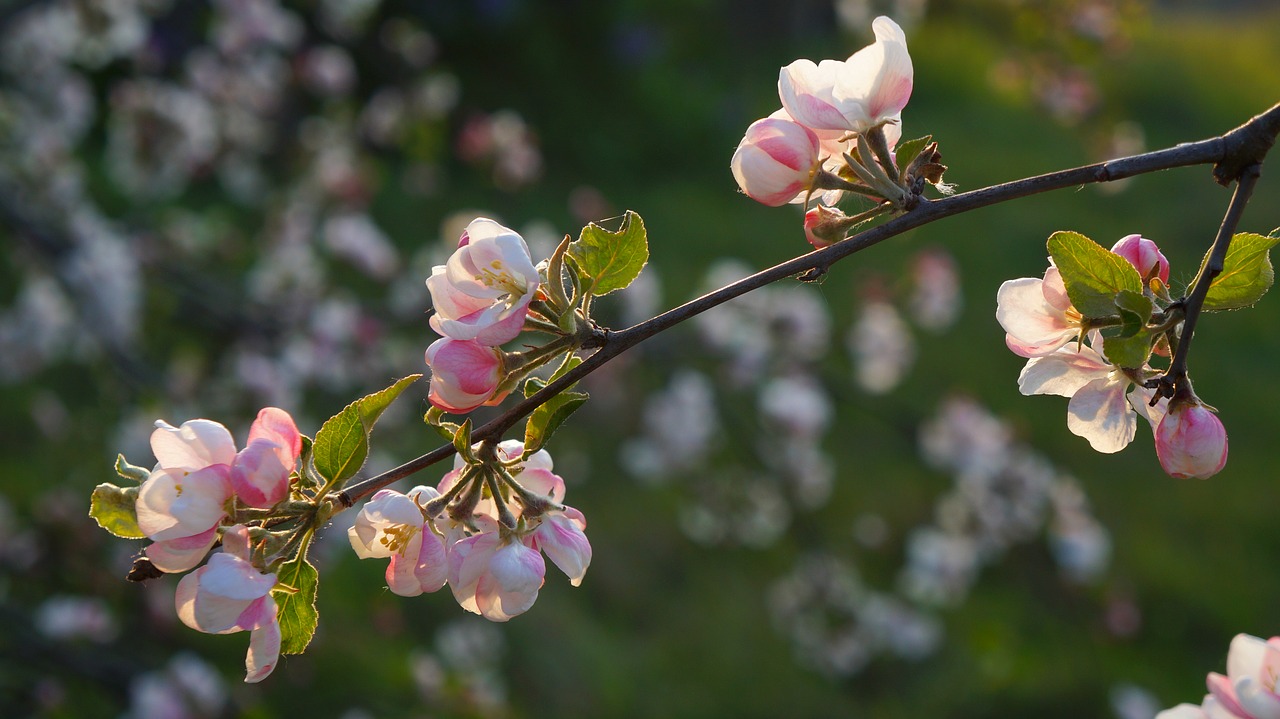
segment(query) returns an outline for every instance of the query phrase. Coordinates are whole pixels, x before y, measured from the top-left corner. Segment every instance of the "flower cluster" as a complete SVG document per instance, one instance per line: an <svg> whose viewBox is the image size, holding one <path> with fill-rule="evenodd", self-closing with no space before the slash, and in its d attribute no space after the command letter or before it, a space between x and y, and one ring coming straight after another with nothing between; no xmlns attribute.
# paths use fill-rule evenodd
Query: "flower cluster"
<svg viewBox="0 0 1280 719"><path fill-rule="evenodd" d="M1209 672L1206 682L1209 692L1200 705L1184 703L1160 713L1155 719L1273 719L1280 716L1280 692L1277 692L1276 681L1280 673L1280 636L1266 640L1246 634L1238 634L1231 642L1227 659L1227 675Z"/></svg>
<svg viewBox="0 0 1280 719"><path fill-rule="evenodd" d="M841 239L849 228L889 208L908 210L927 182L940 186L943 169L935 144L914 146L908 155L898 159L893 150L901 138L901 112L909 100L913 86L913 68L904 33L892 19L881 16L872 23L876 41L842 61L827 59L817 63L802 58L781 69L777 86L782 108L750 125L731 160L731 170L741 190L751 198L770 206L809 202L816 195L820 203L804 217L807 239L818 248ZM883 204L870 212L848 217L831 207L847 192L865 195Z"/></svg>
<svg viewBox="0 0 1280 719"><path fill-rule="evenodd" d="M348 535L353 548L360 558L390 558L386 573L388 587L398 595L413 596L438 590L448 583L462 608L501 623L528 610L534 604L545 576L544 552L577 586L582 581L591 560L591 547L584 533L587 521L579 510L560 504L566 491L563 479L552 472L552 458L542 449L523 459L523 443L512 440L497 444L493 462L470 465L460 457L436 488L418 486L405 493L389 489L380 490L361 510Z"/></svg>
<svg viewBox="0 0 1280 719"><path fill-rule="evenodd" d="M1169 354L1169 333L1175 332L1178 318L1171 308L1163 317L1150 313L1161 301L1168 302L1169 262L1153 241L1135 234L1121 239L1110 251L1138 271L1153 328L1141 360L1124 367L1112 361L1105 343L1127 341L1144 328L1116 327L1127 321L1123 313L1116 317L1088 317L1074 305L1061 269L1052 262L1042 278L1022 278L1003 282L997 297L997 319L1006 333L1008 349L1029 360L1018 377L1019 389L1023 395L1052 394L1070 398L1067 424L1071 432L1088 440L1094 450L1105 453L1119 452L1134 439L1139 415L1151 424L1161 465L1171 476L1207 478L1221 470L1227 458L1227 435L1216 415L1188 390L1169 399L1157 393L1151 381L1162 373L1149 365L1151 354Z"/></svg>
<svg viewBox="0 0 1280 719"><path fill-rule="evenodd" d="M150 442L158 463L138 488L136 506L137 526L152 542L144 551L151 566L163 572L184 572L197 566L220 540L222 551L211 556L207 564L184 577L177 587L176 606L179 618L190 627L206 633L251 632L246 681L257 682L272 673L280 647L281 635L272 592L277 583L276 575L265 571L262 560L254 561L250 529L236 521L242 509L270 509L288 498L290 483L301 453L302 438L290 414L278 408L264 408L250 428L247 445L238 451L230 432L221 424L205 419L189 420L177 428L159 420Z"/></svg>

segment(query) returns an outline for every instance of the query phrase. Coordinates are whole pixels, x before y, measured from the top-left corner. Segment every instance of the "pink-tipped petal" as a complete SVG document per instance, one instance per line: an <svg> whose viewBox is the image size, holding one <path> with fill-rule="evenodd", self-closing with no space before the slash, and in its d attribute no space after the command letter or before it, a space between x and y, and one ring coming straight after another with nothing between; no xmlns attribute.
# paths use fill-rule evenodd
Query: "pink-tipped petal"
<svg viewBox="0 0 1280 719"><path fill-rule="evenodd" d="M251 631L249 647L246 656L246 683L258 683L271 674L278 662L282 639L281 631L277 617L276 603L268 596L270 619Z"/></svg>
<svg viewBox="0 0 1280 719"><path fill-rule="evenodd" d="M172 540L157 541L147 546L144 551L147 557L156 568L167 573L179 573L187 571L198 565L213 547L217 540L217 531L216 527L199 534Z"/></svg>

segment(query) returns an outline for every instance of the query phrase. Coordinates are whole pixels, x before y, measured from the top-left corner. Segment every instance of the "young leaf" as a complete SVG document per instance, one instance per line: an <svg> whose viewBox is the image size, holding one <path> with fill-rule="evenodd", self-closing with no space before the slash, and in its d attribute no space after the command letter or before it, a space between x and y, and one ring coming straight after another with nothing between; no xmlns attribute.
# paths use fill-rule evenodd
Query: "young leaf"
<svg viewBox="0 0 1280 719"><path fill-rule="evenodd" d="M318 587L318 572L306 559L304 555L300 554L293 559L281 565L276 573L278 583L288 586L289 591L276 591L274 597L277 605L278 619L281 631L281 654L301 654L311 641L318 623L318 612L315 605Z"/></svg>
<svg viewBox="0 0 1280 719"><path fill-rule="evenodd" d="M894 152L898 166L900 179L905 179L906 169L911 163L928 144L931 140L931 134L912 140L900 142Z"/></svg>
<svg viewBox="0 0 1280 719"><path fill-rule="evenodd" d="M452 442L455 449L462 458L469 464L473 464L477 463L472 449L471 432L473 425L470 417L462 423L452 437Z"/></svg>
<svg viewBox="0 0 1280 719"><path fill-rule="evenodd" d="M125 458L123 454L118 454L115 464L115 470L120 477L140 483L144 482L150 474L150 470L130 464Z"/></svg>
<svg viewBox="0 0 1280 719"><path fill-rule="evenodd" d="M90 516L94 518L99 526L115 536L128 539L140 539L146 536L138 527L136 511L136 504L139 488L135 487L122 488L109 483L103 483L96 487L91 496Z"/></svg>
<svg viewBox="0 0 1280 719"><path fill-rule="evenodd" d="M327 420L316 435L312 449L315 469L331 483L341 482L355 475L368 457L368 436L377 420L383 412L405 389L423 375L416 374L405 377L383 390L366 396L350 404L339 413Z"/></svg>
<svg viewBox="0 0 1280 719"><path fill-rule="evenodd" d="M1151 299L1142 294L1123 289L1115 296L1115 305L1122 320L1122 326L1121 337L1132 337L1145 328L1154 309L1154 304Z"/></svg>
<svg viewBox="0 0 1280 719"><path fill-rule="evenodd" d="M627 287L639 274L648 260L647 235L642 219L635 212L627 210L620 229L616 232L610 232L592 222L584 227L578 240L570 244L568 256L572 258L590 293L597 296Z"/></svg>
<svg viewBox="0 0 1280 719"><path fill-rule="evenodd" d="M1249 233L1241 233L1233 236L1224 261L1224 270L1213 281L1204 300L1203 309L1212 311L1240 309L1251 306L1261 299L1274 282L1274 271L1269 258L1269 250L1280 241L1280 237L1270 237Z"/></svg>
<svg viewBox="0 0 1280 719"><path fill-rule="evenodd" d="M532 412L526 423L524 446L524 457L528 457L543 447L552 434L567 420L570 415L586 402L589 397L586 393L565 391L558 394Z"/></svg>
<svg viewBox="0 0 1280 719"><path fill-rule="evenodd" d="M585 393L570 392L577 383L573 383L565 390L534 411L526 423L526 432L524 457L528 457L542 447L554 432L589 396ZM549 381L554 382L582 363L582 359L575 354L568 354L558 369L552 375ZM530 396L545 387L549 382L531 376L524 386L525 395Z"/></svg>
<svg viewBox="0 0 1280 719"><path fill-rule="evenodd" d="M1130 368L1135 368L1143 366L1150 356L1153 339L1149 332L1140 331L1132 336L1122 335L1111 337L1106 337L1104 332L1103 353L1106 359L1117 367ZM1111 328L1113 331L1118 328Z"/></svg>
<svg viewBox="0 0 1280 719"><path fill-rule="evenodd" d="M1114 315L1116 311L1116 294L1125 290L1141 295L1143 287L1141 278L1135 268L1125 259L1078 233L1059 231L1050 236L1047 245L1049 253L1060 272L1072 304L1087 319Z"/></svg>

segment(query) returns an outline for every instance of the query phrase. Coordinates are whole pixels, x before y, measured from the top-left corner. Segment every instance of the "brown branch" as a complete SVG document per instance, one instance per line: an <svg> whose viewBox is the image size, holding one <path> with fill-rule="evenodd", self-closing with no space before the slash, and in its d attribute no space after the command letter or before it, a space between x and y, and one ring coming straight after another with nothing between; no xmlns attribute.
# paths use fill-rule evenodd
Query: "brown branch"
<svg viewBox="0 0 1280 719"><path fill-rule="evenodd" d="M1248 167L1259 165L1280 131L1280 103L1224 135L1160 150L1004 183L933 201L923 200L907 213L827 247L787 261L712 292L627 329L606 333L600 349L571 371L472 432L473 441L497 440L530 412L615 357L644 340L738 296L780 280L798 275L819 276L837 261L911 229L964 212L1044 192L1094 183L1103 183L1177 167L1213 164L1215 180L1226 183L1240 176ZM337 495L337 500L347 508L382 488L451 456L455 449L448 444L386 472L351 485Z"/></svg>

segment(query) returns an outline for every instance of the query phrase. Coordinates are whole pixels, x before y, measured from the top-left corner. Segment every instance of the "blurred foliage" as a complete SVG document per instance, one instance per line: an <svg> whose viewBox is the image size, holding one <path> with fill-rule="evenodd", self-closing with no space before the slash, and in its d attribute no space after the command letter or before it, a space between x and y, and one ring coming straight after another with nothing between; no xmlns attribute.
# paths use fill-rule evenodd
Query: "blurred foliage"
<svg viewBox="0 0 1280 719"><path fill-rule="evenodd" d="M270 195L262 205L229 203L207 176L176 197L142 202L119 190L106 164L107 120L100 118L80 146L89 190L110 218L134 229L141 246L169 212L191 212L212 223L212 248L180 265L146 262L143 330L133 343L142 374L103 352L69 356L0 389L5 500L0 606L9 629L0 640L0 714L45 717L121 716L128 708L129 682L189 650L213 663L232 686L232 716L711 716L1040 717L1108 716L1108 693L1120 681L1150 689L1164 706L1199 698L1205 671L1220 670L1233 633L1276 634L1280 579L1264 562L1280 545L1266 488L1275 475L1270 449L1280 391L1269 379L1280 353L1278 300L1204 321L1191 361L1198 391L1223 414L1233 448L1227 470L1210 481L1174 481L1161 474L1144 428L1126 453L1100 457L1063 429L1064 402L1016 394L1019 359L1004 352L993 296L1001 280L1043 272L1049 233L1069 228L1106 243L1134 231L1157 240L1174 265L1174 287L1189 281L1230 197L1201 167L1139 177L1116 192L1087 187L989 208L913 231L836 267L817 289L842 334L867 285L898 272L920 246L943 245L956 257L967 296L959 324L926 345L902 389L880 398L855 390L842 348L820 365L838 413L827 447L838 469L835 493L825 508L795 515L791 532L770 549L704 547L682 536L676 519L685 491L640 487L621 471L615 451L638 427L634 409L682 363L716 371L686 332L656 339L596 382L619 396L608 404L587 403L550 446L576 506L588 514L595 561L580 589L551 576L532 612L494 630L503 647L481 668L449 665L451 626L477 624L446 593L405 600L385 592L381 565L355 561L336 527L312 554L321 571L320 628L307 654L288 658L263 686L238 685L246 638L197 635L172 620L172 576L140 586L121 581L137 544L111 538L87 518L89 493L110 471L123 437L144 437L154 416L176 421L217 410L239 438L263 397L217 398L230 383L228 348L241 333L281 331L271 313L245 304L245 275L286 199ZM519 228L540 219L560 233L633 209L643 215L665 308L692 297L715 258L735 257L761 268L806 250L796 213L757 206L735 191L727 160L747 123L776 109L776 69L797 57L842 57L866 42L866 32L843 30L829 1L630 0L616 3L482 0L472 3L376 3L370 27L395 14L426 30L435 48L430 70L457 78L458 101L445 117L416 123L395 150L372 148L359 169L369 213L405 258L454 235L455 214L473 208ZM961 190L1102 159L1119 143L1129 153L1217 135L1280 100L1280 13L1247 5L1229 13L1125 3L938 0L907 31L917 83L904 117L907 138L931 132ZM1096 587L1063 583L1042 542L1018 547L984 573L964 605L940 613L946 635L939 653L917 662L881 658L855 677L831 680L804 667L769 621L765 591L807 551L820 549L849 558L868 584L892 589L908 528L927 521L947 479L916 460L915 430L943 395L970 393L1013 421L1019 435L1078 476L1115 545L1111 570ZM532 132L543 161L540 180L523 185L495 182L491 163L464 160L458 146L469 120L513 109ZM32 630L36 606L59 594L102 597L120 627L115 637L64 641ZM380 382L415 370L430 333L411 311L335 362L369 362ZM382 421L371 466L383 469L436 446L436 438L415 422L425 385ZM378 87L413 79L369 33L347 40L360 76L352 97L327 113L357 113ZM0 302L12 303L24 267L48 261L30 247L39 228L10 217L0 234L14 250L0 266ZM389 316L388 281L335 264L328 277L372 316ZM301 394L304 434L378 382L352 390L318 383ZM1267 171L1240 229L1265 233L1280 224L1280 187ZM209 15L205 4L177 2L164 16L167 39L189 41ZM263 153L270 188L310 172L284 141ZM868 511L886 519L889 540L874 550L853 542L852 520ZM304 136L316 105L281 112L281 136ZM95 71L97 97L132 67L119 61ZM749 453L755 427L721 437L725 453ZM500 703L460 678L497 671ZM313 19L317 3L296 2L311 37L328 37ZM1113 612L1137 611L1138 627L1117 634ZM170 372L197 365L194 388Z"/></svg>

